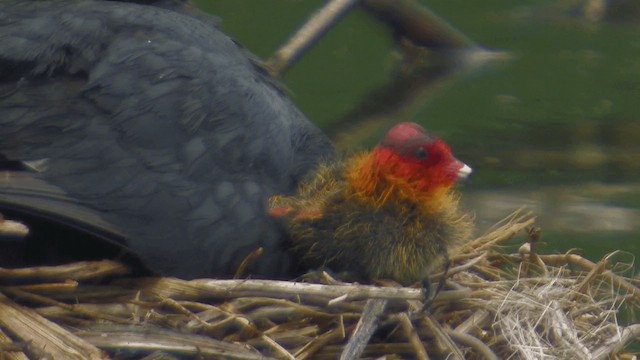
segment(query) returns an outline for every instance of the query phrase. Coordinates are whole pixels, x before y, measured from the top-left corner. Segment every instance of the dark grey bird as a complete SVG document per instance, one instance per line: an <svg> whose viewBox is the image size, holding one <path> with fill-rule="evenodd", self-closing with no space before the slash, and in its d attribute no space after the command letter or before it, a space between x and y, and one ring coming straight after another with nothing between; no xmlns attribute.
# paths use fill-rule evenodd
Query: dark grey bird
<svg viewBox="0 0 640 360"><path fill-rule="evenodd" d="M0 2L0 183L0 212L36 223L42 220L90 235L81 241L90 247L100 239L127 249L155 273L181 277L230 276L245 257L261 246L265 252L250 266L250 273L260 276L285 276L290 269L283 226L265 213L266 201L272 194L287 193L323 158L332 157L332 146L324 134L304 117L257 64L253 57L215 26L215 19L198 12L182 1L148 1L128 2L77 0L44 1L4 0ZM31 235L51 239L52 235L34 225Z"/></svg>

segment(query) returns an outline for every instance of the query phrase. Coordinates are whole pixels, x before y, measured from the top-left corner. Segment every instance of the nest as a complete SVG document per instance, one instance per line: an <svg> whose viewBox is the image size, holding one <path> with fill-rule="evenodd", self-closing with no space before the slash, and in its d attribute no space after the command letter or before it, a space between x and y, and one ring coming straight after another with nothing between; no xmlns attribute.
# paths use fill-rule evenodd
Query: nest
<svg viewBox="0 0 640 360"><path fill-rule="evenodd" d="M320 283L259 280L180 280L173 278L128 278L126 266L112 261L75 263L63 266L19 269L0 269L0 352L3 359L181 359L185 358L262 359L266 358L313 359L393 358L490 359L624 359L633 357L623 351L640 335L640 324L634 324L633 313L640 303L637 281L624 275L632 272L631 264L612 261L620 254L614 253L594 264L576 254L542 255L535 252L537 236L532 215L519 212L497 225L494 229L455 252L448 271L433 276L432 284L443 283L435 296L426 296L424 289L402 287L389 283L379 286L343 283L325 276ZM526 241L517 254L501 252L498 245L522 233Z"/></svg>

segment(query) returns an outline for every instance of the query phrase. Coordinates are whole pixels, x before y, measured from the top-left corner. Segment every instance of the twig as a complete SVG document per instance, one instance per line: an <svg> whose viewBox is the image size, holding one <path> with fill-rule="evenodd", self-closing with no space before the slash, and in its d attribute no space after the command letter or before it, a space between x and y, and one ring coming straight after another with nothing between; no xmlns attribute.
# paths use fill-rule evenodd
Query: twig
<svg viewBox="0 0 640 360"><path fill-rule="evenodd" d="M454 48L470 48L476 46L471 40L416 1L410 0L364 0L363 7L394 30L395 33L409 39L416 44L422 46L433 49Z"/></svg>
<svg viewBox="0 0 640 360"><path fill-rule="evenodd" d="M10 338L0 329L0 359L5 360L29 360L27 356L23 352L25 347L21 344L12 343Z"/></svg>
<svg viewBox="0 0 640 360"><path fill-rule="evenodd" d="M478 252L489 249L499 243L504 242L510 239L522 230L532 226L535 220L531 212L526 212L522 209L518 209L518 210L503 220L485 234L470 242L464 245L461 250L462 253L473 252ZM457 257L453 257L454 262Z"/></svg>
<svg viewBox="0 0 640 360"><path fill-rule="evenodd" d="M104 259L103 261L93 261L79 262L57 266L47 266L13 269L0 268L0 280L5 279L9 279L13 281L37 280L41 282L52 282L68 280L87 281L85 280L101 278L108 276L120 276L130 273L130 269L121 263Z"/></svg>
<svg viewBox="0 0 640 360"><path fill-rule="evenodd" d="M347 294L347 299L351 301L375 298L394 300L423 300L423 294L421 289L383 287L353 284L347 285L325 285L285 281L263 280L219 280L201 279L188 281L171 278L146 278L142 279L123 279L115 283L125 286L140 289L144 289L150 293L154 293L163 298L172 298L178 300L182 300L214 298L221 299L248 297L271 297L283 299L304 301L312 300L326 304L331 300Z"/></svg>
<svg viewBox="0 0 640 360"><path fill-rule="evenodd" d="M279 77L311 47L333 26L353 8L360 0L331 0L322 8L316 11L306 23L281 47L272 56L265 64L271 76L275 77Z"/></svg>
<svg viewBox="0 0 640 360"><path fill-rule="evenodd" d="M441 351L447 351L447 359L458 360L463 360L464 356L460 350L455 344L439 323L434 319L432 315L428 314L421 319L421 321L428 329L430 329L436 339L438 344L444 347Z"/></svg>
<svg viewBox="0 0 640 360"><path fill-rule="evenodd" d="M429 357L414 327L406 313L399 313L397 318L402 328L404 333L415 352L416 358L420 360L428 360Z"/></svg>
<svg viewBox="0 0 640 360"><path fill-rule="evenodd" d="M23 224L17 221L7 220L2 217L2 214L0 214L0 235L5 236L22 238L28 235L29 229Z"/></svg>
<svg viewBox="0 0 640 360"><path fill-rule="evenodd" d="M622 334L619 339L615 339L618 341L613 341L605 346L593 352L593 360L602 360L612 358L614 354L618 353L622 348L630 342L640 337L640 324L635 324L627 327L623 329Z"/></svg>
<svg viewBox="0 0 640 360"><path fill-rule="evenodd" d="M482 355L484 359L489 360L499 360L498 356L485 344L477 338L471 335L452 330L445 330L448 335L455 341L464 345L466 345L474 349L476 354Z"/></svg>
<svg viewBox="0 0 640 360"><path fill-rule="evenodd" d="M155 327L141 327L103 326L95 329L78 331L76 335L100 348L121 351L155 351L160 350L173 352L180 354L193 356L197 355L211 357L230 359L249 359L253 360L264 359L264 356L255 351L251 351L242 345L218 340L209 337L163 330ZM62 359L67 357L59 357Z"/></svg>
<svg viewBox="0 0 640 360"><path fill-rule="evenodd" d="M265 335L261 335L260 337L267 345L270 348L278 355L278 358L285 359L295 360L295 357L289 352L279 344L271 338Z"/></svg>
<svg viewBox="0 0 640 360"><path fill-rule="evenodd" d="M295 354L295 358L302 360L310 358L324 346L331 343L342 340L346 337L344 326L341 321L341 326L335 329L333 329L327 332L308 343L304 346Z"/></svg>
<svg viewBox="0 0 640 360"><path fill-rule="evenodd" d="M252 264L263 255L264 250L262 247L258 247L248 255L244 258L236 270L234 274L233 278L236 279L242 278L246 271L248 267Z"/></svg>
<svg viewBox="0 0 640 360"><path fill-rule="evenodd" d="M461 265L451 268L447 271L448 277L450 277L457 273L462 272L472 267L477 264L481 261L485 259L487 254L486 252L481 252L473 255L470 259ZM441 279L445 275L444 272L440 272L430 276L430 281L435 281Z"/></svg>
<svg viewBox="0 0 640 360"><path fill-rule="evenodd" d="M79 338L56 324L44 318L31 309L20 306L2 294L0 294L0 326L22 341L30 343L31 352L37 351L39 354L34 354L36 358L42 358L47 357L51 359L71 359L86 360L90 359L101 360L105 359L100 349Z"/></svg>
<svg viewBox="0 0 640 360"><path fill-rule="evenodd" d="M383 299L369 299L366 304L362 315L348 343L345 347L340 357L340 360L356 359L360 357L374 331L377 329L379 317L383 313L388 301Z"/></svg>
<svg viewBox="0 0 640 360"><path fill-rule="evenodd" d="M607 262L605 258L603 258L593 267L580 283L576 285L575 292L582 294L586 292L588 288L590 283L593 281L596 276L600 275L604 272L606 268Z"/></svg>
<svg viewBox="0 0 640 360"><path fill-rule="evenodd" d="M592 271L596 266L596 264L578 255L572 254L567 254L563 255L540 255L540 257L546 264L571 264L582 268L588 271ZM622 277L608 270L604 270L601 275L608 279L617 287L629 294L633 296L636 302L640 303L640 289Z"/></svg>
<svg viewBox="0 0 640 360"><path fill-rule="evenodd" d="M482 309L478 309L480 310L475 311L472 316L468 317L465 321L458 325L454 330L459 333L467 333L474 329L483 328L486 322L489 317L489 311Z"/></svg>
<svg viewBox="0 0 640 360"><path fill-rule="evenodd" d="M20 298L24 300L28 300L37 303L58 307L74 313L79 314L93 318L111 321L117 323L130 324L132 320L124 319L99 311L94 311L90 308L86 308L82 305L71 305L43 296L27 292L17 288L9 287L3 289L4 292Z"/></svg>

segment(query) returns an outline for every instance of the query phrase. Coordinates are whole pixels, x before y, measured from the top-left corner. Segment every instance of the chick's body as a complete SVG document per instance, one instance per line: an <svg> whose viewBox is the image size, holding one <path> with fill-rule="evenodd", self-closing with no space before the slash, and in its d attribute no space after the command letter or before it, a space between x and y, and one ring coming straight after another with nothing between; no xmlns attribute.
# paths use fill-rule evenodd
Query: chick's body
<svg viewBox="0 0 640 360"><path fill-rule="evenodd" d="M452 157L446 145L428 134L416 124L402 123L391 129L381 144L370 153L359 154L341 162L321 166L310 181L300 187L296 196L271 198L272 214L288 218L293 247L305 267L325 266L335 271L346 271L366 280L392 279L406 285L425 279L427 274L445 262L447 251L461 244L472 235L472 217L458 209L458 194L451 188L458 176L467 174L468 167Z"/></svg>

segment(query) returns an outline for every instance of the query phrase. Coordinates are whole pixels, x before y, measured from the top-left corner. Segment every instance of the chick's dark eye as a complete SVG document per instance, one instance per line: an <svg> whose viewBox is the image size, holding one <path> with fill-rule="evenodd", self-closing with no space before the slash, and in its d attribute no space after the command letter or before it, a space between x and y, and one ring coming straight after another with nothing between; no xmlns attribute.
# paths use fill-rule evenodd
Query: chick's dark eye
<svg viewBox="0 0 640 360"><path fill-rule="evenodd" d="M413 154L416 159L423 160L427 159L427 154L426 150L422 147L418 147L414 152L414 154Z"/></svg>

